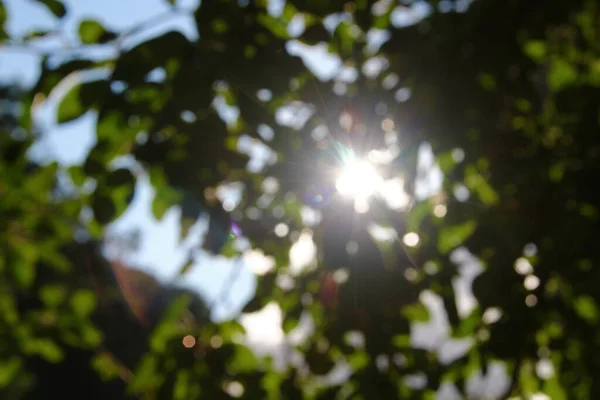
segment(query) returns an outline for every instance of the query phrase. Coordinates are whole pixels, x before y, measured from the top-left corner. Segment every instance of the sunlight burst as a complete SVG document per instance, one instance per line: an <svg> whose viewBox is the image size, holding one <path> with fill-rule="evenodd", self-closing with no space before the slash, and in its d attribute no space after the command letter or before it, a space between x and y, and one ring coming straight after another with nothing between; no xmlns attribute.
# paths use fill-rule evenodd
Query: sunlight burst
<svg viewBox="0 0 600 400"><path fill-rule="evenodd" d="M336 182L336 188L340 194L359 200L365 200L376 192L382 180L378 174L374 166L367 161L353 160L345 165L340 173Z"/></svg>

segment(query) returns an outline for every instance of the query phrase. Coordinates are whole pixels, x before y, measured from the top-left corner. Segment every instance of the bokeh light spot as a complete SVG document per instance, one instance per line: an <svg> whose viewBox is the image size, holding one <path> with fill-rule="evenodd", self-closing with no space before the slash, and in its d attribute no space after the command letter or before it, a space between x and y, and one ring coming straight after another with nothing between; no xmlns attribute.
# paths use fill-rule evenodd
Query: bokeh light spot
<svg viewBox="0 0 600 400"><path fill-rule="evenodd" d="M183 338L182 342L185 348L190 348L194 347L196 343L196 339L191 335L187 335Z"/></svg>
<svg viewBox="0 0 600 400"><path fill-rule="evenodd" d="M437 217L441 218L445 216L447 212L447 207L444 205L440 204L434 207L434 215Z"/></svg>
<svg viewBox="0 0 600 400"><path fill-rule="evenodd" d="M526 297L525 302L528 307L533 307L537 304L538 300L536 296L532 294L531 294Z"/></svg>
<svg viewBox="0 0 600 400"><path fill-rule="evenodd" d="M403 238L403 242L406 246L413 247L419 244L420 239L418 234L414 232L410 232L406 234L405 234Z"/></svg>
<svg viewBox="0 0 600 400"><path fill-rule="evenodd" d="M286 224L282 223L280 223L276 225L274 229L275 234L279 237L283 237L287 235L289 232L289 228Z"/></svg>

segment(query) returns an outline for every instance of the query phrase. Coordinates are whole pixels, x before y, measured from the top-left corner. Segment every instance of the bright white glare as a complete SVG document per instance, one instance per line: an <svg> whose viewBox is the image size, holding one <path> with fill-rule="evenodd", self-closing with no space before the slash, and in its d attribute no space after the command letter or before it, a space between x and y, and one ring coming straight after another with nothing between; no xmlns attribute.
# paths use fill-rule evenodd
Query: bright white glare
<svg viewBox="0 0 600 400"><path fill-rule="evenodd" d="M240 397L244 394L244 389L243 385L239 382L235 381L231 382L229 382L224 388L227 393L233 397Z"/></svg>
<svg viewBox="0 0 600 400"><path fill-rule="evenodd" d="M521 257L515 261L514 269L515 267L516 272L522 275L527 275L533 273L533 267L527 258Z"/></svg>
<svg viewBox="0 0 600 400"><path fill-rule="evenodd" d="M272 270L275 266L275 262L274 258L270 256L266 256L261 250L247 250L243 255L243 259L248 268L255 274L259 275L263 275L267 273Z"/></svg>
<svg viewBox="0 0 600 400"><path fill-rule="evenodd" d="M286 236L289 232L289 228L286 224L282 223L280 223L276 225L274 230L276 235L280 237L282 237Z"/></svg>
<svg viewBox="0 0 600 400"><path fill-rule="evenodd" d="M482 320L487 324L491 324L495 323L501 319L502 315L502 310L496 307L492 307L487 309L484 313L482 317Z"/></svg>
<svg viewBox="0 0 600 400"><path fill-rule="evenodd" d="M365 161L352 161L343 168L336 182L336 188L342 195L354 198L355 199L365 199L372 195L379 187L381 179L373 165Z"/></svg>
<svg viewBox="0 0 600 400"><path fill-rule="evenodd" d="M524 287L528 290L534 290L539 286L540 282L539 278L537 276L533 275L529 275L525 278L524 283Z"/></svg>
<svg viewBox="0 0 600 400"><path fill-rule="evenodd" d="M309 230L304 230L298 239L291 247L289 252L290 264L290 271L293 275L297 275L310 265L315 260L316 252L316 246L313 240L313 233Z"/></svg>
<svg viewBox="0 0 600 400"><path fill-rule="evenodd" d="M445 216L447 212L447 208L445 205L439 204L441 205L437 205L434 209L434 213L436 217L440 217L441 218Z"/></svg>
<svg viewBox="0 0 600 400"><path fill-rule="evenodd" d="M416 246L419 242L420 239L418 234L414 232L410 232L403 236L403 243L407 246L412 247Z"/></svg>

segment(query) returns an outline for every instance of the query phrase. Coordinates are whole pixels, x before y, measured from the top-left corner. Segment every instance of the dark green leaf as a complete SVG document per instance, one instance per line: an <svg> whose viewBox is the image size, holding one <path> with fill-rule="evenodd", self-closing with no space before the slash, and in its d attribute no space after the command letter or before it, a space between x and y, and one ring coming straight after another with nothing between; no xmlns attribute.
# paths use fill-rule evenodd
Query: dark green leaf
<svg viewBox="0 0 600 400"><path fill-rule="evenodd" d="M46 6L55 16L61 18L65 16L67 12L67 11L62 1L56 0L33 0L35 1Z"/></svg>
<svg viewBox="0 0 600 400"><path fill-rule="evenodd" d="M116 34L112 32L107 31L98 21L94 20L90 20L86 19L81 21L78 30L81 41L85 44L105 43L116 38Z"/></svg>
<svg viewBox="0 0 600 400"><path fill-rule="evenodd" d="M105 194L99 192L95 192L93 196L91 205L93 210L96 221L102 225L105 225L109 223L114 219L117 214L117 209L115 204L111 197Z"/></svg>

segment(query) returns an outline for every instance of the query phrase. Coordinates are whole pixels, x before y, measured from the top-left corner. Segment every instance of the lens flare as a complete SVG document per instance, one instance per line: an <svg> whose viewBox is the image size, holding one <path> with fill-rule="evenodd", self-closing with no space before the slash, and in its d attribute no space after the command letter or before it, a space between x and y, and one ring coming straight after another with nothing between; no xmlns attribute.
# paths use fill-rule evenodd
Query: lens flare
<svg viewBox="0 0 600 400"><path fill-rule="evenodd" d="M366 199L375 193L381 182L381 178L373 165L366 161L358 160L352 160L345 165L337 179L336 184L336 188L340 194L356 199Z"/></svg>

